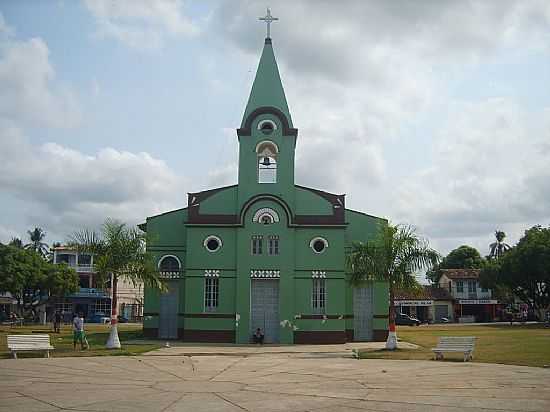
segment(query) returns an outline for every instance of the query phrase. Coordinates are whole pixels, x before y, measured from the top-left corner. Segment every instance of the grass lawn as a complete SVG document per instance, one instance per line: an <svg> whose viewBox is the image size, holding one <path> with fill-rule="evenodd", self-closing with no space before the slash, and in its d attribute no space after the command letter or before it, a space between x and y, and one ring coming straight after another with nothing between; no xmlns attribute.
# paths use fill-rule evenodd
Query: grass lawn
<svg viewBox="0 0 550 412"><path fill-rule="evenodd" d="M498 363L541 367L545 365L550 365L550 328L546 328L542 325L522 325L496 324L491 326L461 325L432 325L415 327L411 326L400 326L397 330L398 340L414 343L421 347L417 350L397 350L392 352L383 350L373 351L360 351L360 358L393 359L419 359L424 360L433 359L433 353L430 349L436 346L440 336L477 336L474 353L474 362ZM445 361L463 361L463 355L459 353L444 353Z"/></svg>
<svg viewBox="0 0 550 412"><path fill-rule="evenodd" d="M50 356L56 357L71 356L100 356L135 355L159 348L159 346L154 344L134 345L125 345L124 342L131 339L137 339L142 337L142 324L118 324L119 336L122 343L122 348L117 350L111 350L104 348L109 334L110 325L96 324L86 324L85 327L87 338L91 348L90 350L80 350L80 345L77 345L77 350L73 351L72 330L72 325L63 325L60 334L53 333L53 328L50 323L47 325L38 325L18 327L0 326L0 358L7 358L12 356L7 347L7 335L16 334L22 334L45 333L50 335L50 342L56 349L50 352ZM44 355L39 352L18 352L18 358L31 357L40 357Z"/></svg>

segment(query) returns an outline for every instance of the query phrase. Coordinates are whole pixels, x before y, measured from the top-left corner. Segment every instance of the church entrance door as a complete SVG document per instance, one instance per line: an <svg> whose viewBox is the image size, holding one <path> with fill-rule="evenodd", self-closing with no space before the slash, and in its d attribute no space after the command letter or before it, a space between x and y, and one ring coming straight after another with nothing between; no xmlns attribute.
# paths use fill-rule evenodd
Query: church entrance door
<svg viewBox="0 0 550 412"><path fill-rule="evenodd" d="M178 315L178 304L179 286L178 281L167 281L166 283L167 291L160 294L159 329L159 338L164 339L177 339Z"/></svg>
<svg viewBox="0 0 550 412"><path fill-rule="evenodd" d="M255 331L259 327L264 335L264 343L279 343L279 284L278 280L270 279L251 279L251 324L250 337Z"/></svg>
<svg viewBox="0 0 550 412"><path fill-rule="evenodd" d="M370 287L354 287L354 341L371 341L373 338L373 326L372 322L373 316L373 289Z"/></svg>

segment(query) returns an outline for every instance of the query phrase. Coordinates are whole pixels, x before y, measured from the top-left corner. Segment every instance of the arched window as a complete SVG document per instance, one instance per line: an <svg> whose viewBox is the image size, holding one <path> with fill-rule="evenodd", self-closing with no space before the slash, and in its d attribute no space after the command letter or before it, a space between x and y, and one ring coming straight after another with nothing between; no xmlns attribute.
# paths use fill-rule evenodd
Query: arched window
<svg viewBox="0 0 550 412"><path fill-rule="evenodd" d="M277 158L278 148L273 142L267 141L259 143L256 149L258 161L258 183L277 183Z"/></svg>
<svg viewBox="0 0 550 412"><path fill-rule="evenodd" d="M162 272L175 272L180 271L180 263L178 259L174 256L169 255L162 257L162 258L159 263L159 270Z"/></svg>

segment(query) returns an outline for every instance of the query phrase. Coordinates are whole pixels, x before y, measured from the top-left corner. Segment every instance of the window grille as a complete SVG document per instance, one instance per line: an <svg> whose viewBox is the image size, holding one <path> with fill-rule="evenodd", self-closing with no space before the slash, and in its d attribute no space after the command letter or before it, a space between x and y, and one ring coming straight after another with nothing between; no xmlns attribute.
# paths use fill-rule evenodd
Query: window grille
<svg viewBox="0 0 550 412"><path fill-rule="evenodd" d="M468 292L471 293L475 293L476 291L476 281L469 281L468 284Z"/></svg>
<svg viewBox="0 0 550 412"><path fill-rule="evenodd" d="M108 300L96 300L94 304L91 305L92 309L91 313L93 314L96 313L101 312L105 314L107 316L109 316L111 312L111 302Z"/></svg>
<svg viewBox="0 0 550 412"><path fill-rule="evenodd" d="M260 255L264 252L262 251L263 247L263 236L257 235L256 235L252 237L252 254L255 255Z"/></svg>
<svg viewBox="0 0 550 412"><path fill-rule="evenodd" d="M458 279L456 287L457 293L463 293L464 290L463 285L463 281L459 280Z"/></svg>
<svg viewBox="0 0 550 412"><path fill-rule="evenodd" d="M324 314L326 306L326 290L325 279L321 278L312 279L313 284L312 291L312 309L314 314Z"/></svg>
<svg viewBox="0 0 550 412"><path fill-rule="evenodd" d="M72 303L62 302L60 303L56 303L56 310L61 312L62 313L72 313L73 311L73 307Z"/></svg>
<svg viewBox="0 0 550 412"><path fill-rule="evenodd" d="M165 256L161 259L160 266L160 271L163 272L176 272L180 270L180 264L176 258L172 256Z"/></svg>
<svg viewBox="0 0 550 412"><path fill-rule="evenodd" d="M279 255L279 236L274 235L270 235L268 241L268 254L271 255Z"/></svg>
<svg viewBox="0 0 550 412"><path fill-rule="evenodd" d="M219 292L219 278L211 277L205 277L205 286L204 301L205 311L216 311L218 306Z"/></svg>

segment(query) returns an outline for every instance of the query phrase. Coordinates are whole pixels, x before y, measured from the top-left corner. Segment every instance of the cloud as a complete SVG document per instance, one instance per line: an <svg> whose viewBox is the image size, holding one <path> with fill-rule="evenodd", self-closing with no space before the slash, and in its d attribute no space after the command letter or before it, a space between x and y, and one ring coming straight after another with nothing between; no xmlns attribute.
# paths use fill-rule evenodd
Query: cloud
<svg viewBox="0 0 550 412"><path fill-rule="evenodd" d="M2 90L0 94L0 118L6 118L31 125L43 125L55 127L73 127L79 123L82 115L78 104L71 89L56 82L55 70L49 59L49 48L41 38L35 38L25 41L18 41L9 37L0 42L0 86Z"/></svg>
<svg viewBox="0 0 550 412"><path fill-rule="evenodd" d="M142 50L155 50L163 47L165 41L168 36L182 36L187 37L195 35L199 32L197 24L185 14L183 1L177 0L85 0L85 5L95 18L97 25L97 33L98 37L114 38L129 47Z"/></svg>
<svg viewBox="0 0 550 412"><path fill-rule="evenodd" d="M550 140L550 107L534 113L528 112L512 100L503 98L495 98L473 103L458 103L449 109L449 116L443 127L437 131L434 140L438 142L429 167L414 174L399 186L394 198L396 214L406 221L416 222L428 236L439 239L441 244L447 246L460 237L468 238L479 247L485 246L486 239L497 229L513 233L516 240L524 229L535 223L550 223L550 168L550 153L547 149L547 144Z"/></svg>
<svg viewBox="0 0 550 412"><path fill-rule="evenodd" d="M90 155L53 143L36 146L31 144L20 129L13 125L2 123L0 127L0 143L3 149L0 153L0 187L2 191L24 201L31 206L27 222L40 221L48 232L65 235L85 226L95 227L107 217L118 218L132 224L142 221L145 217L174 208L185 202L184 181L175 175L165 163L145 153L133 153L106 148Z"/></svg>

